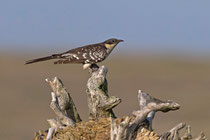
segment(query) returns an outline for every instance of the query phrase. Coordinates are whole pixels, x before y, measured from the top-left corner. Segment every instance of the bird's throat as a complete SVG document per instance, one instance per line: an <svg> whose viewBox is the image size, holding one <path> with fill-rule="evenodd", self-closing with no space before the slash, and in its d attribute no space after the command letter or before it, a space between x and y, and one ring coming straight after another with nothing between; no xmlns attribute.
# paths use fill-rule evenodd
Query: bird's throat
<svg viewBox="0 0 210 140"><path fill-rule="evenodd" d="M111 50L118 44L105 44L105 47L110 50Z"/></svg>

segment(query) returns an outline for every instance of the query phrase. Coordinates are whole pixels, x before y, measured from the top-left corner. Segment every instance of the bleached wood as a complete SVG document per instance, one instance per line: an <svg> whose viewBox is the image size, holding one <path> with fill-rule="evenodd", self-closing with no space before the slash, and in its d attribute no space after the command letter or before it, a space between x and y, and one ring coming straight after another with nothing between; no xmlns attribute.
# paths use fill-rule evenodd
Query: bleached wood
<svg viewBox="0 0 210 140"><path fill-rule="evenodd" d="M184 137L183 135L180 139L179 132L179 131L185 127L186 125L185 123L181 123L177 125L167 132L162 135L161 134L160 140L192 140L190 139L197 140L207 140L204 133L202 131L200 134L197 138L193 139L191 132L191 126L188 125L186 128L186 133L185 131Z"/></svg>
<svg viewBox="0 0 210 140"><path fill-rule="evenodd" d="M50 124L51 128L57 128L55 129L60 128L63 126L61 122L59 120L53 119L49 119L46 121Z"/></svg>
<svg viewBox="0 0 210 140"><path fill-rule="evenodd" d="M170 130L167 132L163 134L162 135L160 138L162 140L169 140L167 139L172 140L180 139L179 135L179 131L187 125L184 123L180 123L178 124Z"/></svg>
<svg viewBox="0 0 210 140"><path fill-rule="evenodd" d="M187 140L192 139L191 128L192 127L188 125L187 127L186 125L186 130L184 136L181 137L182 140Z"/></svg>
<svg viewBox="0 0 210 140"><path fill-rule="evenodd" d="M69 118L73 120L73 122L80 122L81 120L81 119L78 113L75 105L70 95L70 93L68 93L62 82L59 78L55 77L50 80L51 79L46 79L46 81L50 86L51 87L53 92L55 95L56 96L52 95L52 97L51 108L55 110L53 111L58 111L60 112L55 113L61 117L61 113L62 114Z"/></svg>
<svg viewBox="0 0 210 140"><path fill-rule="evenodd" d="M180 123L178 124L169 131L171 133L176 132L174 131L179 131L187 125L184 123Z"/></svg>
<svg viewBox="0 0 210 140"><path fill-rule="evenodd" d="M58 118L57 120L55 119L49 119L47 120L51 127L48 132L47 136L47 140L51 140L54 132L58 130L56 129L62 128L65 126L74 126L76 122L80 122L81 120L76 108L76 107L70 95L65 88L62 82L59 78L56 77L49 80L50 79L46 79L46 81L50 86L52 89L51 96L52 98L50 106L53 111L54 111Z"/></svg>
<svg viewBox="0 0 210 140"><path fill-rule="evenodd" d="M55 132L55 128L49 128L46 140L52 140L53 134Z"/></svg>
<svg viewBox="0 0 210 140"><path fill-rule="evenodd" d="M132 140L136 138L136 135L140 126L141 126L141 123L146 120L149 113L154 111L155 112L159 111L166 112L173 110L176 110L180 108L180 105L173 101L167 100L169 101L162 101L153 97L146 93L142 92L139 89L138 95L140 110L138 111L136 111L132 114L136 116L133 122L131 123L130 124L130 120L126 119L123 121L117 126L115 122L113 120L111 123L111 136L112 140Z"/></svg>
<svg viewBox="0 0 210 140"><path fill-rule="evenodd" d="M199 136L193 140L207 140L207 139L204 133L202 131Z"/></svg>
<svg viewBox="0 0 210 140"><path fill-rule="evenodd" d="M139 124L145 120L149 113L153 111L155 112L159 111L166 112L173 110L176 110L180 108L180 106L179 104L175 102L170 100L164 101L162 101L153 97L148 94L143 92L140 90L139 89L138 96L140 108L140 111L133 112L136 117L133 124L130 127L132 128L132 132L133 131L137 128ZM143 103L146 105L142 106L142 104Z"/></svg>
<svg viewBox="0 0 210 140"><path fill-rule="evenodd" d="M108 70L105 66L101 66L100 69L96 64L91 66L89 70L91 75L87 83L87 89L86 91L88 99L89 115L89 119L97 119L105 117L115 117L115 113L111 110L121 102L121 99L117 97L113 96L110 97L108 94L108 83L106 77Z"/></svg>
<svg viewBox="0 0 210 140"><path fill-rule="evenodd" d="M52 97L52 100L50 106L54 111L57 116L58 116L59 120L63 125L70 126L74 126L75 124L74 120L70 118L72 116L67 116L67 114L64 114L66 113L62 110L61 109L59 105L58 100L54 92L51 93Z"/></svg>
<svg viewBox="0 0 210 140"><path fill-rule="evenodd" d="M151 100L151 98L150 100L151 96L147 96L147 94L139 94L143 91L139 90L138 93L139 93L138 96L140 110L144 108L147 104L148 101ZM146 119L148 120L149 126L149 130L152 130L152 120L153 120L155 115L155 111L150 111L152 112L149 112Z"/></svg>
<svg viewBox="0 0 210 140"><path fill-rule="evenodd" d="M131 120L131 118L127 116L123 122L121 122L118 126L115 119L111 117L111 125L110 136L111 140L127 140L128 130L129 124Z"/></svg>

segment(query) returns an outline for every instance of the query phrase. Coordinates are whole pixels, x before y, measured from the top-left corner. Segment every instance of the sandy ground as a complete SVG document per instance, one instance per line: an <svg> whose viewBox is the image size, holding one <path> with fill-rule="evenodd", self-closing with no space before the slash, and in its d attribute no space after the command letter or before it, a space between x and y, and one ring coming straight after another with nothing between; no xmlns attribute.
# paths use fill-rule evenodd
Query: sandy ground
<svg viewBox="0 0 210 140"><path fill-rule="evenodd" d="M210 97L210 61L191 57L187 58L183 57L178 57L147 55L140 56L136 55L123 55L120 57L116 57L112 56L102 64L109 68L108 76L109 94L117 96L122 99L122 103L114 109L115 113L119 116L127 115L138 109L137 94L138 88L150 94L163 100L171 99L181 104L181 109L177 111L164 114L165 113L157 113L154 122L154 130L160 134L168 130L180 122L184 122L192 126L193 135L196 136L202 131L210 138L210 105L209 101ZM61 79L73 98L83 120L87 120L88 115L86 93L85 94L86 82L89 76L88 72L82 70L81 65L54 65L50 62L39 63L32 65L23 65L24 61L30 58L43 56L39 54L35 54L33 56L23 56L12 54L1 54L0 57L0 100L1 98L0 107L1 112L0 119L0 139L14 139L19 140L28 139L32 139L35 131L47 129L49 126L45 119L53 118L55 117L54 113L49 107L51 98L50 95L51 89L43 79L57 76Z"/></svg>

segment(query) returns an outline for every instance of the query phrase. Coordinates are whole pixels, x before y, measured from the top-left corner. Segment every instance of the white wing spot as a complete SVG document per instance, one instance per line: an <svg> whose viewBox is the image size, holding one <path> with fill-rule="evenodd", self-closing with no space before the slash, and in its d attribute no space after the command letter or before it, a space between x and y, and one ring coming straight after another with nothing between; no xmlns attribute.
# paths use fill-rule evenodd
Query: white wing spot
<svg viewBox="0 0 210 140"><path fill-rule="evenodd" d="M78 56L74 54L73 57L77 59L78 61L79 59L79 57Z"/></svg>
<svg viewBox="0 0 210 140"><path fill-rule="evenodd" d="M90 62L87 58L87 60L85 60L85 63L89 63Z"/></svg>
<svg viewBox="0 0 210 140"><path fill-rule="evenodd" d="M87 54L88 53L85 53L82 55L86 60L87 56L86 58Z"/></svg>
<svg viewBox="0 0 210 140"><path fill-rule="evenodd" d="M95 58L93 57L91 52L90 51L89 55L92 60L95 60Z"/></svg>

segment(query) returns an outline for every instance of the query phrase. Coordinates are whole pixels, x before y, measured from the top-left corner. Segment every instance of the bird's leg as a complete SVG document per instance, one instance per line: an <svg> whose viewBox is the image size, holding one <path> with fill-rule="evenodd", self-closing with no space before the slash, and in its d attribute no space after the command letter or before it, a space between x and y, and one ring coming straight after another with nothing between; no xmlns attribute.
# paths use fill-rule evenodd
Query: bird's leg
<svg viewBox="0 0 210 140"><path fill-rule="evenodd" d="M91 64L89 68L89 70L91 73L98 70L99 68L99 66L98 65L94 63L95 64Z"/></svg>
<svg viewBox="0 0 210 140"><path fill-rule="evenodd" d="M88 68L90 73L97 71L99 68L99 66L98 65L94 63L95 64L83 64L83 68L84 70Z"/></svg>

